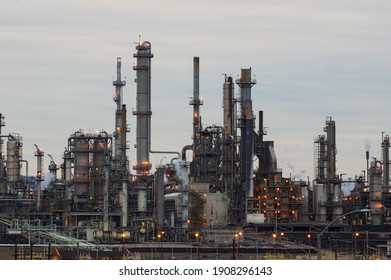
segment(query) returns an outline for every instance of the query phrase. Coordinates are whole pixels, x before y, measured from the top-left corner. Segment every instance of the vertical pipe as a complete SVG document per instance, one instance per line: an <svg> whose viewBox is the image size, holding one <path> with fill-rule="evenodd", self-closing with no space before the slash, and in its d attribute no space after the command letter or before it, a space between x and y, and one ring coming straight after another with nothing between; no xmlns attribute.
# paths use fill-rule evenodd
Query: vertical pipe
<svg viewBox="0 0 391 280"><path fill-rule="evenodd" d="M103 231L106 232L109 230L109 190L110 180L109 163L107 157L106 157L104 165L104 177L105 181L104 188L104 194L103 213Z"/></svg>
<svg viewBox="0 0 391 280"><path fill-rule="evenodd" d="M121 208L122 208L122 227L127 227L128 225L128 219L129 215L128 210L128 185L129 185L128 181L129 177L127 159L126 155L127 143L127 139L126 135L127 129L127 121L126 116L127 112L126 109L126 105L122 105L122 113L121 146L121 161L120 163L122 175L122 196L123 196Z"/></svg>
<svg viewBox="0 0 391 280"><path fill-rule="evenodd" d="M123 180L122 183L122 199L121 204L122 212L121 217L122 221L121 222L121 226L124 228L128 227L128 219L129 215L128 210L128 182L125 180Z"/></svg>
<svg viewBox="0 0 391 280"><path fill-rule="evenodd" d="M127 112L126 105L122 105L122 119L121 138L121 169L123 172L127 172L127 159L126 155L127 143L127 138L126 133L128 132L127 123Z"/></svg>
<svg viewBox="0 0 391 280"><path fill-rule="evenodd" d="M264 132L263 115L263 111L260 111L258 112L259 116L259 136L261 144L262 146L263 144L263 136L265 135Z"/></svg>
<svg viewBox="0 0 391 280"><path fill-rule="evenodd" d="M42 193L41 186L41 182L44 180L42 174L43 159L44 153L42 149L38 148L37 144L36 146L35 144L36 150L35 155L37 158L37 164L36 183L36 197L37 201L36 206L37 210L40 210L41 206L41 191Z"/></svg>
<svg viewBox="0 0 391 280"><path fill-rule="evenodd" d="M28 197L29 196L30 188L29 184L28 167L28 161L26 160L20 160L20 162L24 162L26 165L26 173L25 177L26 175L25 187L23 189L24 193L23 195L24 197Z"/></svg>
<svg viewBox="0 0 391 280"><path fill-rule="evenodd" d="M71 171L71 167L72 159L71 152L65 149L63 157L64 161L64 173L65 189L66 205L67 211L71 211L72 191Z"/></svg>
<svg viewBox="0 0 391 280"><path fill-rule="evenodd" d="M189 217L189 192L188 194L189 186L189 176L187 167L185 161L181 161L181 176L182 180L181 184L182 192L182 223L181 228L186 229L188 229L189 225L187 221L188 221Z"/></svg>
<svg viewBox="0 0 391 280"><path fill-rule="evenodd" d="M389 137L390 136L386 135L383 140L382 144L383 158L383 187L388 187L389 185L390 176L389 171L390 162L389 151L390 144Z"/></svg>
<svg viewBox="0 0 391 280"><path fill-rule="evenodd" d="M160 166L157 169L156 173L157 173L155 180L155 202L156 208L155 208L157 228L158 231L161 231L164 221L164 171L165 171L164 167Z"/></svg>
<svg viewBox="0 0 391 280"><path fill-rule="evenodd" d="M366 153L366 171L367 175L365 179L366 181L364 182L369 183L369 150L367 150Z"/></svg>
<svg viewBox="0 0 391 280"><path fill-rule="evenodd" d="M193 60L193 130L194 144L195 146L193 150L197 151L198 146L197 148L199 138L200 128L201 130L200 123L200 109L199 88L199 72L200 62L199 57L194 57Z"/></svg>

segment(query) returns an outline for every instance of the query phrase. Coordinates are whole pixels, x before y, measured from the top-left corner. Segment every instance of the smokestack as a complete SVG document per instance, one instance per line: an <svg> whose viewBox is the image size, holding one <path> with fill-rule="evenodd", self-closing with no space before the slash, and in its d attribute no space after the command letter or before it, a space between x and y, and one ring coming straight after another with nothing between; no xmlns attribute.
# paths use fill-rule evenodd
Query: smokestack
<svg viewBox="0 0 391 280"><path fill-rule="evenodd" d="M254 135L254 117L252 107L251 88L257 82L251 78L251 68L248 69L241 69L241 78L236 81L241 90L240 97L241 95L241 135L240 150L241 172L241 180L243 183L244 189L247 197L253 197L253 165L254 147L253 143Z"/></svg>

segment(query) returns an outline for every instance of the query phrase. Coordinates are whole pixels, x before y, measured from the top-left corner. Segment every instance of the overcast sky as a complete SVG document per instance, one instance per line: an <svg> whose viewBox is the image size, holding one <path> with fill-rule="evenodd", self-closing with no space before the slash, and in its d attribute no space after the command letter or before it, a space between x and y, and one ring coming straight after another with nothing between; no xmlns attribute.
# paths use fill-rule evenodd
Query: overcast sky
<svg viewBox="0 0 391 280"><path fill-rule="evenodd" d="M128 138L130 142L129 159L134 162L134 152L136 118L131 113L136 105L136 90L134 64L135 43L140 39L150 41L152 46L152 150L181 151L182 147L192 142L192 108L188 103L193 91L193 56L200 56L200 94L204 99L201 114L204 125L222 124L222 86L225 73L237 78L242 68L251 68L257 82L252 91L254 113L264 110L264 125L269 133L264 139L274 141L279 167L283 169L283 175L313 179L313 139L324 131L326 117L330 116L336 121L337 135L337 172L353 178L366 168L365 145L370 146L371 157L381 158L381 136L390 134L391 104L391 2L387 0L326 0L322 1L300 0L245 0L241 1L221 0L169 0L165 1L101 0L90 1L80 0L57 1L51 0L0 0L0 83L1 101L0 111L6 118L2 134L19 133L23 138L23 158L29 161L29 176L36 173L35 143L45 150L45 169L50 161L48 154L52 155L57 164L61 164L68 137L78 129L94 132L98 130L113 131L115 107L112 82L116 72L116 57L122 57L122 72L127 84L124 90L124 101L128 110L128 122L131 128ZM170 161L170 155L152 155L153 165Z"/></svg>

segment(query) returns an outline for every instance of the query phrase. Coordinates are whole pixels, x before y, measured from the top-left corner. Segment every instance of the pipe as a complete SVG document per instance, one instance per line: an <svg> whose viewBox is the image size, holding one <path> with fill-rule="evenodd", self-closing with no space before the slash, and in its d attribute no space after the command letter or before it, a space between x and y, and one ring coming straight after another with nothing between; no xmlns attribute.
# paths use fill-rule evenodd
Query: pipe
<svg viewBox="0 0 391 280"><path fill-rule="evenodd" d="M24 193L24 195L22 196L26 197L26 193L30 192L30 190L28 180L28 161L26 160L20 160L20 162L25 162L26 164L26 187Z"/></svg>
<svg viewBox="0 0 391 280"><path fill-rule="evenodd" d="M181 156L182 155L178 152L172 151L154 151L150 150L150 153L163 154L177 154L178 156L171 159L171 163L175 162L173 161L180 158Z"/></svg>
<svg viewBox="0 0 391 280"><path fill-rule="evenodd" d="M9 135L0 135L0 138L4 138L8 137L10 141L11 140L15 140L15 141L18 139L14 138L16 137L11 134L7 134Z"/></svg>
<svg viewBox="0 0 391 280"><path fill-rule="evenodd" d="M186 160L186 151L191 150L193 150L193 146L191 145L185 145L182 149L182 160Z"/></svg>

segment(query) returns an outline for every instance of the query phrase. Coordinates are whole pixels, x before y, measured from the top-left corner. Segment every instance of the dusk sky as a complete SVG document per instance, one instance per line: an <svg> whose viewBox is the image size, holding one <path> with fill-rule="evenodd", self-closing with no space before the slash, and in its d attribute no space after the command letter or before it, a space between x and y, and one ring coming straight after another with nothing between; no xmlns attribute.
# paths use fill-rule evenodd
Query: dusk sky
<svg viewBox="0 0 391 280"><path fill-rule="evenodd" d="M192 108L188 102L193 93L193 56L200 56L200 94L205 100L200 112L204 126L223 123L222 89L225 73L237 79L242 68L251 68L257 83L252 90L254 114L264 110L264 125L269 134L264 139L274 141L279 168L283 169L283 175L312 180L314 167L313 152L314 138L323 133L326 117L331 116L336 123L337 135L337 173L353 178L366 168L365 149L370 146L370 157L381 158L382 131L386 135L390 134L391 114L391 2L387 0L324 0L320 1L300 0L187 1L79 0L58 1L54 0L0 0L0 71L1 101L0 111L5 117L6 124L1 134L16 133L23 137L23 158L29 161L29 176L36 173L35 143L45 151L45 173L52 154L57 165L61 164L68 137L80 128L89 133L99 130L113 132L115 108L112 82L116 74L116 57L122 57L122 75L127 78L124 90L124 101L128 110L128 122L132 131L127 135L131 149L127 152L130 162L135 161L136 118L131 114L136 105L135 62L135 44L140 38L152 43L152 150L181 152L182 147L192 143ZM153 165L170 161L171 155L152 155Z"/></svg>

